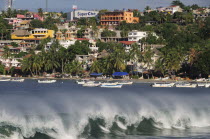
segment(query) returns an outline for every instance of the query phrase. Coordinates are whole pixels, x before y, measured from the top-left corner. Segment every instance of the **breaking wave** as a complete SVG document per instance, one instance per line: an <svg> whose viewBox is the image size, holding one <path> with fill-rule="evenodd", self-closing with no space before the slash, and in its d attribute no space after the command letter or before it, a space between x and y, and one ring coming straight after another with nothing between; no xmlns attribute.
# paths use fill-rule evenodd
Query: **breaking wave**
<svg viewBox="0 0 210 139"><path fill-rule="evenodd" d="M48 90L39 89L35 90L30 93L20 90L20 94L5 91L0 97L0 138L3 139L97 139L101 138L105 139L132 136L180 136L184 137L201 135L209 133L210 125L210 106L209 108L210 96L208 90L174 89L157 89L155 90L147 86L139 87L138 85L121 89L111 90L96 88L85 88L73 87L69 91L65 85L63 90L57 86L55 87L49 86ZM34 92L38 92L35 96Z"/></svg>

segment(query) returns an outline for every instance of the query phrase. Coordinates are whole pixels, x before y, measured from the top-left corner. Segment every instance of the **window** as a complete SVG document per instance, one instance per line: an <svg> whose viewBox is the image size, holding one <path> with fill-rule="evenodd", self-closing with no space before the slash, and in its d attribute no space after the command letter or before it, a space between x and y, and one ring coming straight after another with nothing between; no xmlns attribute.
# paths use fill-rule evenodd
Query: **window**
<svg viewBox="0 0 210 139"><path fill-rule="evenodd" d="M132 33L129 33L129 35L132 35Z"/></svg>
<svg viewBox="0 0 210 139"><path fill-rule="evenodd" d="M137 35L137 33L134 33L134 35Z"/></svg>

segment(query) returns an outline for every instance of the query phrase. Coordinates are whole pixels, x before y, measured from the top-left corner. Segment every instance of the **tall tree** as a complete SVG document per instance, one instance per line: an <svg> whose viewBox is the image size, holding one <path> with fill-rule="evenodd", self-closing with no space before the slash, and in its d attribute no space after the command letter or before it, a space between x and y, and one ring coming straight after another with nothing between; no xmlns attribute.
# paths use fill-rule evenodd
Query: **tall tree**
<svg viewBox="0 0 210 139"><path fill-rule="evenodd" d="M172 1L171 5L177 5L181 7L183 10L185 7L185 5L179 0L174 0L176 1Z"/></svg>
<svg viewBox="0 0 210 139"><path fill-rule="evenodd" d="M43 11L43 9L41 8L39 8L38 11L39 16L42 17L44 16Z"/></svg>

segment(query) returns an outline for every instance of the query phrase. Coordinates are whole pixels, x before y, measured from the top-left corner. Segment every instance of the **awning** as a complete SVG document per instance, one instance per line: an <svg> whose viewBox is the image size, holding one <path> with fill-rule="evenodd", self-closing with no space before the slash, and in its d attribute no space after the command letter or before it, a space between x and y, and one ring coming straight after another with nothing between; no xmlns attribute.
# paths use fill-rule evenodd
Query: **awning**
<svg viewBox="0 0 210 139"><path fill-rule="evenodd" d="M116 72L111 75L113 76L125 76L129 74L126 72Z"/></svg>
<svg viewBox="0 0 210 139"><path fill-rule="evenodd" d="M103 73L91 73L90 76L99 76L103 75Z"/></svg>

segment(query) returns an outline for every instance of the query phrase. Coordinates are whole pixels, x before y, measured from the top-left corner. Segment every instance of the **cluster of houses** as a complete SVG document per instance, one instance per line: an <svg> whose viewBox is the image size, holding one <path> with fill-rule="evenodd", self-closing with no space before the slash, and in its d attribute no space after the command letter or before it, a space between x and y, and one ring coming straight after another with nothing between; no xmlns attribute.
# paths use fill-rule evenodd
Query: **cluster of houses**
<svg viewBox="0 0 210 139"><path fill-rule="evenodd" d="M99 54L97 45L96 40L100 40L103 42L118 42L122 44L122 47L125 47L126 52L129 52L132 44L137 43L141 51L144 52L146 47L150 47L156 52L156 48L164 47L161 45L145 45L141 44L141 39L148 36L148 32L143 31L135 30L128 32L128 37L122 37L120 31L111 27L118 25L121 21L125 21L127 23L139 23L140 21L139 17L134 17L134 12L131 10L117 10L110 12L105 12L100 15L100 25L97 29L97 34L91 26L87 28L83 31L83 36L79 38L77 36L77 32L82 29L73 23L76 23L78 19L83 18L98 17L99 11L74 10L74 11L67 13L67 19L61 24L56 24L58 31L51 30L43 28L30 28L30 21L35 19L37 20L44 21L44 18L48 16L48 13L44 13L44 16L40 16L38 13L30 12L24 15L19 14L14 18L5 18L8 22L8 23L14 27L11 31L11 40L0 40L0 62L5 65L6 68L16 67L17 68L21 68L20 61L21 58L17 58L13 57L5 59L3 56L5 46L8 46L11 52L16 54L22 52L27 52L33 47L38 45L42 39L51 38L51 41L46 44L45 48L46 50L50 48L54 40L58 40L61 46L67 48L72 45L74 45L76 41L83 41L85 40L90 42L89 47L91 51L89 55L80 55L76 56L76 60L87 63L89 65L91 65L94 59L102 57L107 54L106 50L100 53ZM182 9L178 6L171 6L167 7L160 7L156 9L156 11L168 13L172 14L176 12L182 12ZM210 9L205 8L193 10L194 16L203 18L210 15ZM116 36L108 37L102 37L101 34L105 28L102 26L109 26L109 30L116 32ZM61 17L61 13L54 13L52 17L57 18ZM154 63L158 58L157 53L153 56ZM127 64L133 65L135 64L131 61ZM141 69L136 70L142 70L141 66L137 65L136 67L141 67ZM150 12L153 10L146 10L146 12ZM155 36L158 37L155 33L151 33ZM69 24L71 21L73 24Z"/></svg>

